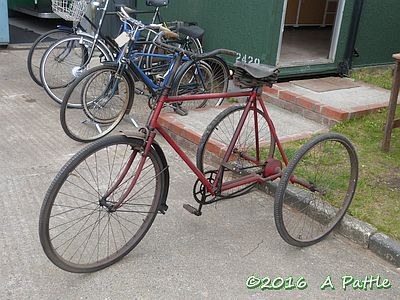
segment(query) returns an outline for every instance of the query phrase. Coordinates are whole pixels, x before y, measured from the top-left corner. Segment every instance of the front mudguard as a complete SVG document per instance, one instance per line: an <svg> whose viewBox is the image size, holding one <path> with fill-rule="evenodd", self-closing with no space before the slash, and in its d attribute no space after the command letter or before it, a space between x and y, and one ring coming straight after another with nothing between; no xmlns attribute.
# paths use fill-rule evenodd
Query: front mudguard
<svg viewBox="0 0 400 300"><path fill-rule="evenodd" d="M128 67L128 69L125 69L124 72L127 76L129 79L128 86L129 84L130 93L134 93L132 94L135 95L135 83L137 80L137 76L136 74L131 67ZM118 68L118 62L114 61L106 61L101 64L110 67ZM130 97L129 100L129 102L125 113L127 116L130 112L131 111L134 99L134 97Z"/></svg>
<svg viewBox="0 0 400 300"><path fill-rule="evenodd" d="M162 168L165 178L166 185L162 186L161 196L161 200L160 205L158 209L163 214L167 211L168 207L166 203L168 195L170 179L169 171L169 167L165 156L163 151L159 145L157 141L154 140L152 147L160 157L162 164ZM124 137L138 139L144 141L145 139L145 134L141 132L132 130L131 131L127 130L129 131L120 131L121 135L126 136Z"/></svg>

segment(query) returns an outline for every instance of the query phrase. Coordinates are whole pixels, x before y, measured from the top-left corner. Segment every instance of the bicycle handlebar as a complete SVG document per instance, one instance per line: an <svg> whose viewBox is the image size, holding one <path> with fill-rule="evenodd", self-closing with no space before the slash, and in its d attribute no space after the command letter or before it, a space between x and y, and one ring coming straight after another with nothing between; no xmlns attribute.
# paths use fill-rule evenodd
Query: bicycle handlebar
<svg viewBox="0 0 400 300"><path fill-rule="evenodd" d="M175 39L180 38L178 34L165 27L160 24L154 24L144 25L142 22L135 19L129 16L129 9L122 5L119 7L120 11L118 14L120 18L127 21L133 25L139 28L155 29L163 32L165 37L169 38L173 38Z"/></svg>
<svg viewBox="0 0 400 300"><path fill-rule="evenodd" d="M141 22L129 16L124 7L121 5L119 15L123 18L128 21L135 26L142 28L154 29L158 29L160 32L153 41L157 46L174 51L175 52L181 53L189 57L194 60L199 60L209 58L221 54L232 56L236 56L238 54L235 51L226 49L216 49L212 51L205 53L196 53L162 42L162 37L173 38L177 39L179 36L178 34L165 27L160 24L155 24L145 25Z"/></svg>
<svg viewBox="0 0 400 300"><path fill-rule="evenodd" d="M158 36L165 36L167 38L178 39L180 35L172 31L168 28L165 27L160 24L151 24L145 27L152 29L156 29L162 32L162 34L158 34ZM158 41L158 37L156 38Z"/></svg>
<svg viewBox="0 0 400 300"><path fill-rule="evenodd" d="M195 53L187 50L162 42L162 38L165 34L165 32L160 32L162 33L158 34L154 41L155 44L160 47L164 48L169 49L176 52L182 53L194 60L200 60L212 57L221 54L232 56L236 56L237 52L232 50L224 49L216 49L209 52L203 53Z"/></svg>

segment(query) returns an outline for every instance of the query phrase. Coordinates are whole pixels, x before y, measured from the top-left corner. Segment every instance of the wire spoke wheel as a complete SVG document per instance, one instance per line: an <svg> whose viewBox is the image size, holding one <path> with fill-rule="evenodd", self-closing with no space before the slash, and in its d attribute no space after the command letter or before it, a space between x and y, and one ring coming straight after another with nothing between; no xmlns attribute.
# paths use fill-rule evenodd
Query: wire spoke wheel
<svg viewBox="0 0 400 300"><path fill-rule="evenodd" d="M108 266L115 262L131 251L142 239L150 227L158 211L160 200L164 195L163 191L166 180L166 168L153 148L146 159L138 180L131 191L129 190L132 180L135 176L142 156L139 152L142 145L142 141L127 138L123 136L114 136L99 141L90 145L75 155L61 170L51 185L47 193L41 209L39 230L41 243L46 254L52 262L62 269L72 272L93 272ZM109 209L126 193L128 193L121 206L115 209Z"/></svg>
<svg viewBox="0 0 400 300"><path fill-rule="evenodd" d="M233 150L228 159L223 181L227 181L239 175L245 175L249 172L261 172L265 161L274 156L275 146L275 142L266 119L262 111L257 109L255 114L254 108L251 108L244 122ZM209 170L217 169L222 161L245 109L245 106L234 106L228 108L219 114L208 126L201 139L196 157L197 167L204 173ZM229 190L224 195L235 193L242 189L246 189L246 186L242 186L236 189ZM248 157L254 158L252 162Z"/></svg>
<svg viewBox="0 0 400 300"><path fill-rule="evenodd" d="M103 61L111 59L106 49L104 49L100 44L96 44L91 57L90 56L93 45L93 41L91 38L77 35L71 35L71 36L63 39L53 44L45 53L41 62L40 71L41 81L45 90L54 101L61 103L65 93L69 86L73 84L76 79L86 70L94 67L100 65Z"/></svg>
<svg viewBox="0 0 400 300"><path fill-rule="evenodd" d="M42 85L40 78L40 63L43 56L47 49L55 42L72 34L72 30L58 29L54 29L40 36L32 45L28 54L27 61L27 66L30 76L34 82L40 86Z"/></svg>
<svg viewBox="0 0 400 300"><path fill-rule="evenodd" d="M174 87L173 94L178 95L189 95L226 92L228 87L229 79L229 70L224 61L218 57L212 57L200 61L196 63L186 63L179 72L174 83ZM198 108L202 108L206 106L217 106L222 104L224 98L216 99L207 99L192 101L186 101L179 103L180 107L187 111Z"/></svg>
<svg viewBox="0 0 400 300"><path fill-rule="evenodd" d="M70 137L75 140L82 142L86 142L95 140L110 133L120 122L123 118L129 105L133 102L134 92L134 85L126 73L119 75L116 67L100 66L90 70L84 74L74 82L67 91L62 104L60 114L60 118L63 130Z"/></svg>
<svg viewBox="0 0 400 300"><path fill-rule="evenodd" d="M294 246L306 246L314 244L326 237L342 219L351 203L356 188L358 175L358 162L356 153L354 148L348 139L341 135L333 133L329 133L315 138L303 146L297 153L282 176L276 195L274 212L276 225L279 233L285 241Z"/></svg>

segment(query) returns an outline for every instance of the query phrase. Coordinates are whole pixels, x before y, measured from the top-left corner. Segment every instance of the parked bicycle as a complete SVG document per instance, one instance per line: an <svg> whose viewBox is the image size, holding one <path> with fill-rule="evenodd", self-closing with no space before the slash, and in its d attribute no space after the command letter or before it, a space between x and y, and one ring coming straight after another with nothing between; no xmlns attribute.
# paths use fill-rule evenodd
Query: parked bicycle
<svg viewBox="0 0 400 300"><path fill-rule="evenodd" d="M84 14L82 16L71 9L67 15L64 11L67 9L62 6L68 3L56 0L52 0L53 8L56 13L60 12L62 18L68 21L73 21L72 26L58 25L56 29L51 30L38 37L32 45L27 57L27 66L29 74L33 81L40 86L42 86L40 75L40 62L46 50L55 42L73 34L85 35L86 37L91 38L91 47L96 43L94 35L98 34L98 41L100 41L111 50L111 54L120 50L115 48L115 44L111 38L102 34L101 30L105 15L114 15L115 11L109 11L109 0L87 2L91 15L95 15L95 11L101 11L98 24L93 23L91 19ZM169 1L150 0L145 3L151 7L155 7L154 10L141 11L137 10L130 10L135 14L152 14L151 23L167 24L167 27L174 31L181 33L179 43L183 44L187 43L191 46L185 49L195 52L202 52L202 46L200 40L205 31L196 26L196 37L189 36L185 33L188 24L192 28L192 24L178 21L168 22L164 21L160 13L160 8L169 4ZM94 31L94 34L88 33L86 28L81 23L86 23L89 28ZM80 12L86 12L83 5L74 9ZM116 9L121 5L115 5ZM150 51L154 51L154 49L147 49Z"/></svg>
<svg viewBox="0 0 400 300"><path fill-rule="evenodd" d="M56 29L51 30L38 37L31 47L27 59L27 66L29 74L33 81L40 86L43 86L40 77L40 63L44 54L51 44L68 36L77 34L85 36L87 39L91 39L91 47L99 41L103 46L109 45L108 46L111 50L109 53L111 58L114 45L110 38L105 36L101 33L101 29L108 5L109 0L104 3L104 7L100 6L100 2L95 2L90 6L91 10L102 10L98 25L94 24L85 14L89 3L85 1L82 5L73 6L74 2L71 1L71 7L66 6L69 3L56 0L52 1L54 11L67 21L73 22L72 26L58 25ZM95 35L86 32L86 30L82 25L82 19L99 35L96 41L95 39ZM88 53L90 48L86 48Z"/></svg>
<svg viewBox="0 0 400 300"><path fill-rule="evenodd" d="M118 58L114 61L92 68L84 73L71 84L65 94L60 111L60 119L63 130L71 138L77 141L84 142L93 141L111 132L130 111L134 103L133 115L129 117L136 127L140 127L136 115L138 111L142 111L144 107L151 107L155 104L155 100L162 91L171 74L177 56L183 49L179 47L175 47L173 52L170 48L166 49L167 54L148 53L136 50L137 38L150 30L158 32L157 38L168 36L169 39L178 38L177 34L160 25L154 24L146 25L128 16L122 7L120 17L126 26L124 31L117 40L122 48ZM229 75L229 69L225 62L220 58L216 56L207 58L197 62L186 57L182 58L182 65L174 78L172 95L197 94L216 92L224 92L228 89ZM181 114L186 114L189 109L203 107L207 105L219 105L224 98L214 100L188 101L169 106ZM160 72L159 68L160 64L144 70L140 67L140 62L149 58L156 58L161 63L163 70L167 65L165 73ZM145 85L139 89L149 96L146 102L140 101L134 101L134 91L138 90L139 81ZM152 45L157 45L158 49L164 49L161 45L153 42Z"/></svg>
<svg viewBox="0 0 400 300"><path fill-rule="evenodd" d="M114 40L101 34L102 25L106 14L115 14L116 12L105 13L109 5L109 0L105 0L104 5L96 8L102 11L99 22L97 27L84 15L88 2L84 0L76 0L70 1L71 5L64 1L58 0L53 0L53 7L58 14L65 19L78 22L78 31L74 28L60 28L43 36L33 45L28 58L28 68L35 82L40 83L44 88L47 94L56 102L61 103L66 90L71 83L85 70L89 68L100 64L105 61L110 61L117 57L120 50ZM202 47L199 39L205 31L196 26L183 26L181 22L174 22L170 25L179 33L179 38L175 42L185 49L196 52L202 52ZM66 33L66 37L52 44L41 57L40 66L40 80L35 79L35 73L32 68L33 55L38 56L42 53L37 48L53 36ZM156 7L153 14L152 20L161 21L161 17L159 12L159 8L168 4L168 1L148 0L146 4ZM79 22L84 17L96 31L93 35L83 32ZM142 43L143 51L151 53L157 50L153 47L146 47L146 43ZM150 32L146 35L142 36L142 41L149 41L153 36ZM129 13L142 13L142 11L138 11L126 8ZM139 64L148 66L153 62L148 60Z"/></svg>
<svg viewBox="0 0 400 300"><path fill-rule="evenodd" d="M200 216L205 205L245 194L259 184L278 181L274 207L275 224L280 235L289 244L301 247L315 244L328 235L344 216L355 192L358 175L358 162L355 149L347 138L334 132L316 137L301 147L289 163L261 95L263 85L271 86L277 80L277 72L275 68L263 65L236 63L235 81L246 91L230 93L218 93L198 95L171 96L173 79L185 55L196 61L220 54L235 55L235 52L221 49L201 54L191 53L169 45L161 45L175 51L179 51L166 84L158 97L147 124L138 132L123 133L101 139L87 146L70 159L57 175L47 191L40 213L39 232L41 244L48 258L58 267L71 272L93 272L109 266L122 258L138 245L151 226L157 214L165 214L168 208L167 201L170 179L168 163L161 146L155 140L157 133L161 135L198 178L194 183L193 195L198 207L187 204L183 207L195 216ZM221 97L248 97L245 105L229 107L215 118L202 136L197 156L197 167L160 125L158 119L164 106L170 103L220 98Z"/></svg>

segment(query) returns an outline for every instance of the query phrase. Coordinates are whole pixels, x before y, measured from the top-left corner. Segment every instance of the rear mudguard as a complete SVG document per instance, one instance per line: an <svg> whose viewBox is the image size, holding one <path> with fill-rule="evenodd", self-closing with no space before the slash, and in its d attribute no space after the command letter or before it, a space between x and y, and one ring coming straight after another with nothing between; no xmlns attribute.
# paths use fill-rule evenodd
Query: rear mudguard
<svg viewBox="0 0 400 300"><path fill-rule="evenodd" d="M169 169L165 155L158 143L154 140L153 144L152 145L153 149L156 151L160 158L162 163L162 169L165 176L166 184L162 187L161 196L161 200L160 205L158 209L163 214L167 211L168 207L166 203L169 189L169 184L170 180ZM145 134L141 132L137 131L131 131L127 130L129 131L121 131L121 134L129 138L139 139L140 140L144 141L145 139Z"/></svg>

